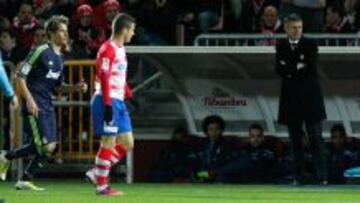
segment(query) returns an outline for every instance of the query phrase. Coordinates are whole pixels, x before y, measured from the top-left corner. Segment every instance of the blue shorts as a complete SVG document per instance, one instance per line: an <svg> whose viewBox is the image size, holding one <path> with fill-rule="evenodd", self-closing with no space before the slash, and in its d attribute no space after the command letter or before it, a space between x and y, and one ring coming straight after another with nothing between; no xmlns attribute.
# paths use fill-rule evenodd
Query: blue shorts
<svg viewBox="0 0 360 203"><path fill-rule="evenodd" d="M104 105L103 101L102 96L98 95L94 95L92 99L91 104L91 112L94 132L96 136L103 136L101 135L110 136L116 136L123 133L132 132L131 122L128 111L124 102L118 99L112 98L113 121L110 125L106 125L104 119Z"/></svg>
<svg viewBox="0 0 360 203"><path fill-rule="evenodd" d="M41 144L42 145L58 141L56 126L56 115L54 109L50 110L46 110L39 105L40 110L38 113L38 117L36 118L28 113L25 106L23 109L23 129L26 136L27 142L31 142L37 145Z"/></svg>

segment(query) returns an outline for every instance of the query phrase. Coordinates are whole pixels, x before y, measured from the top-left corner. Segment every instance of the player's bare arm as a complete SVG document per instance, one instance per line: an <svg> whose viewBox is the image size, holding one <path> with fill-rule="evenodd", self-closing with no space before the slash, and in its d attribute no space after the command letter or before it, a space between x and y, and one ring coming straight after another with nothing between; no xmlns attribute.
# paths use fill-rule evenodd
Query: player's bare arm
<svg viewBox="0 0 360 203"><path fill-rule="evenodd" d="M26 79L22 77L20 72L18 72L15 78L18 85L19 83L19 87L21 94L21 96L25 99L26 103L26 105L30 113L36 117L38 116L39 108L34 99L27 85L26 80Z"/></svg>

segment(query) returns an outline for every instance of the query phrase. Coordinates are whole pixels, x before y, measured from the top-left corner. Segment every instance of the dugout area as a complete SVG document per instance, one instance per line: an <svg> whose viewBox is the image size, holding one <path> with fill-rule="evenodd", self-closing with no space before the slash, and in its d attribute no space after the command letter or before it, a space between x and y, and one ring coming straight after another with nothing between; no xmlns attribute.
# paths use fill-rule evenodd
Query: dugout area
<svg viewBox="0 0 360 203"><path fill-rule="evenodd" d="M129 47L129 77L131 86L136 89L134 103L129 103L136 140L136 147L125 162L126 166L118 169L118 174L127 174L127 182L142 182L148 180L149 173L161 151L167 144L174 128L180 125L184 125L188 127L193 135L203 136L200 128L201 120L208 114L218 114L224 118L228 125L226 134L244 137L250 124L256 122L264 126L267 134L278 136L286 139L287 135L285 128L276 123L279 88L279 80L274 71L274 47ZM321 83L325 97L325 102L328 119L324 124L324 136L328 138L331 125L335 123L343 123L348 133L356 138L360 136L360 101L359 97L360 71L357 67L360 62L360 48L320 47L319 72ZM85 94L57 95L58 134L60 138L59 149L56 156L60 164L56 163L51 169L55 171L49 176L55 176L60 172L77 172L81 174L91 163L97 148L97 140L93 137L89 117L89 100L94 86L89 82L90 92ZM67 82L75 83L80 79L85 77L89 81L94 81L94 61L67 61L66 66ZM17 171L20 165L14 164L12 176L16 177ZM14 137L19 137L19 126L13 128ZM20 140L15 138L14 145L19 144ZM13 118L18 119L16 111Z"/></svg>

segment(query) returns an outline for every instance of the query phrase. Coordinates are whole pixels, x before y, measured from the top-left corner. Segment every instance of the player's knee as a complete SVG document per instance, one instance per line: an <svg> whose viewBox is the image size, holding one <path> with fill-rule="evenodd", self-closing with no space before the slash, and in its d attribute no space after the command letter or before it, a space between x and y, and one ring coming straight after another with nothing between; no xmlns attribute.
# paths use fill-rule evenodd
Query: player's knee
<svg viewBox="0 0 360 203"><path fill-rule="evenodd" d="M133 140L123 139L118 139L117 142L117 144L119 144L127 151L132 150L134 147L134 142Z"/></svg>
<svg viewBox="0 0 360 203"><path fill-rule="evenodd" d="M128 141L130 142L122 143L121 146L127 151L132 150L134 147L134 142L132 141Z"/></svg>
<svg viewBox="0 0 360 203"><path fill-rule="evenodd" d="M122 146L126 151L132 150L134 147L134 141L132 133L123 133L125 134L120 134L117 138L116 142Z"/></svg>
<svg viewBox="0 0 360 203"><path fill-rule="evenodd" d="M111 149L115 146L115 138L113 137L107 137L103 136L101 140L101 146L106 148Z"/></svg>

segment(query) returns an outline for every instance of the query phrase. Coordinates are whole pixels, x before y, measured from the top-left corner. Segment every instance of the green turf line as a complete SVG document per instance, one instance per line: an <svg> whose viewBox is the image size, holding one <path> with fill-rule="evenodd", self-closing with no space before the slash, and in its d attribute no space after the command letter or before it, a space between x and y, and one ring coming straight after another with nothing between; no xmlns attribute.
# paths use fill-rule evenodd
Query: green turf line
<svg viewBox="0 0 360 203"><path fill-rule="evenodd" d="M115 188L124 191L126 195L122 197L100 197L95 195L93 187L87 183L78 180L66 181L57 181L40 181L36 182L37 186L48 188L43 192L18 191L13 188L13 183L8 182L0 183L0 198L5 199L5 203L68 203L72 202L87 203L182 203L279 203L354 203L358 203L360 199L359 186L338 186L318 187L314 186L296 187L285 185L224 185L218 184L214 185L192 184L133 184L129 185L123 184L110 184Z"/></svg>

